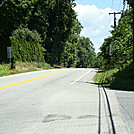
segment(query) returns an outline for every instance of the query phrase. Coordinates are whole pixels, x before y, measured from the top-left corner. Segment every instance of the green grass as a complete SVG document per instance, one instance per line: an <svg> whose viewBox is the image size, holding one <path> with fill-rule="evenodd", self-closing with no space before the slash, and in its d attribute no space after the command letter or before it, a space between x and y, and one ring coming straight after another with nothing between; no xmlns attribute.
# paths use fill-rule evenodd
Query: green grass
<svg viewBox="0 0 134 134"><path fill-rule="evenodd" d="M4 65L0 65L0 76L6 76L10 74L9 69L9 65L7 64L2 64Z"/></svg>
<svg viewBox="0 0 134 134"><path fill-rule="evenodd" d="M49 69L53 69L53 67L49 64L45 62L39 62L41 63L33 62L16 62L15 65L16 70L41 70L45 69L43 70Z"/></svg>
<svg viewBox="0 0 134 134"><path fill-rule="evenodd" d="M38 63L36 62L16 62L15 64L15 68L11 70L10 71L10 67L9 64L4 64L0 65L0 76L5 76L14 74L27 72L36 71L43 70L52 69L54 68L45 62Z"/></svg>
<svg viewBox="0 0 134 134"><path fill-rule="evenodd" d="M115 69L110 70L106 71L100 71L102 72L98 71L98 72L94 78L94 82L97 84L101 85L102 86L109 87L115 89L121 90L134 91L134 64L131 64L125 67L125 68L120 70L115 68Z"/></svg>
<svg viewBox="0 0 134 134"><path fill-rule="evenodd" d="M106 71L101 70L100 69L94 78L94 82L97 84L104 86L110 86L110 85L114 78L114 74L118 72L118 69L114 69Z"/></svg>

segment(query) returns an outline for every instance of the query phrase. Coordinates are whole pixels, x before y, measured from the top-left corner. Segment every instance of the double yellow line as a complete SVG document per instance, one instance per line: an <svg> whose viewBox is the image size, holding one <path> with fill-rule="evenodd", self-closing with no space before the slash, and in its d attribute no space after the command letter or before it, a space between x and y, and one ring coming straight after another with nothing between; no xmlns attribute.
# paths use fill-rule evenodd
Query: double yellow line
<svg viewBox="0 0 134 134"><path fill-rule="evenodd" d="M68 71L72 70L70 68L69 70L65 70L53 73L42 76L34 78L27 80L16 83L15 83L8 85L0 87L0 91L1 90L12 87L18 85L32 81L43 78L57 74Z"/></svg>

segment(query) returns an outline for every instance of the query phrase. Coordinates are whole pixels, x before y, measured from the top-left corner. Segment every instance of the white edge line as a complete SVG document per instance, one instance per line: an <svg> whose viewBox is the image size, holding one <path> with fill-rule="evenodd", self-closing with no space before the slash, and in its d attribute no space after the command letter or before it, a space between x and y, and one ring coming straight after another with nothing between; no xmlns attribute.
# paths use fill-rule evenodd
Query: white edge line
<svg viewBox="0 0 134 134"><path fill-rule="evenodd" d="M70 84L73 85L74 84L82 78L92 71L91 69L90 71L89 71L77 79L73 82Z"/></svg>

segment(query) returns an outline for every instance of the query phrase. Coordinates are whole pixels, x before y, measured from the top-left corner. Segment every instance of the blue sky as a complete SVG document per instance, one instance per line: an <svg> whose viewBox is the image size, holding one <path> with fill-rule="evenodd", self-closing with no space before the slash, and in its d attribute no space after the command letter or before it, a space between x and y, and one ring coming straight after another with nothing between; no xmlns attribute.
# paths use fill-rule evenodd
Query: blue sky
<svg viewBox="0 0 134 134"><path fill-rule="evenodd" d="M76 0L74 1L78 4L77 5L74 9L77 13L78 17L77 17L78 19L81 23L83 27L81 34L81 36L89 37L93 43L95 47L97 53L98 51L99 53L99 49L103 42L106 37L110 36L111 24L112 26L114 22L113 15L109 15L110 12L114 12L119 11L123 9L123 0ZM117 19L121 18L120 17L120 15L117 15Z"/></svg>
<svg viewBox="0 0 134 134"><path fill-rule="evenodd" d="M109 7L113 9L114 10L118 10L122 8L123 6L122 2L123 4L123 0L75 0L78 4L85 5L95 5L99 8L103 9Z"/></svg>

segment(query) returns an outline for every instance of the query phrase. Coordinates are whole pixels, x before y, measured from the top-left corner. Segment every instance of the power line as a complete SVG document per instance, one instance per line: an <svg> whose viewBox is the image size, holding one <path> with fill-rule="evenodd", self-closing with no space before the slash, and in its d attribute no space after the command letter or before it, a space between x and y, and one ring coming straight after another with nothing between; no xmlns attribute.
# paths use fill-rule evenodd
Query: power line
<svg viewBox="0 0 134 134"><path fill-rule="evenodd" d="M111 7L113 10L114 0L112 0L112 7Z"/></svg>
<svg viewBox="0 0 134 134"><path fill-rule="evenodd" d="M124 1L120 0L120 4L118 10L120 10L121 5L123 2Z"/></svg>

